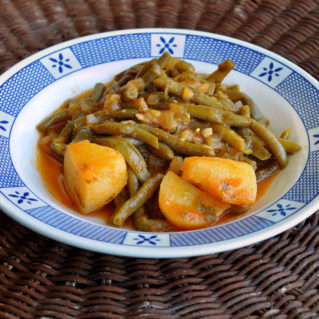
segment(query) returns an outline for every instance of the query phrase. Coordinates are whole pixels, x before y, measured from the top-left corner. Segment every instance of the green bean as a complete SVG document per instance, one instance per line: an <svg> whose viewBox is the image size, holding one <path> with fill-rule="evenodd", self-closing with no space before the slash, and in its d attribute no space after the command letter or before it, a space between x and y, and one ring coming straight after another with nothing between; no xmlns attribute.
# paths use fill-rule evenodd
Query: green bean
<svg viewBox="0 0 319 319"><path fill-rule="evenodd" d="M251 117L250 113L250 109L248 105L244 104L246 105L243 105L240 107L239 114L243 116L251 118L249 117Z"/></svg>
<svg viewBox="0 0 319 319"><path fill-rule="evenodd" d="M138 110L133 108L129 108L125 109L121 109L107 112L109 113L107 114L106 112L105 115L107 118L118 119L133 119L135 118L135 114L138 113Z"/></svg>
<svg viewBox="0 0 319 319"><path fill-rule="evenodd" d="M123 96L125 100L132 100L137 98L138 96L138 91L137 87L133 86L128 86L122 91L120 92L123 93Z"/></svg>
<svg viewBox="0 0 319 319"><path fill-rule="evenodd" d="M168 146L167 145L160 142L159 143L159 148L157 149L151 148L150 146L149 150L156 156L163 159L170 160L174 157L174 153L172 149Z"/></svg>
<svg viewBox="0 0 319 319"><path fill-rule="evenodd" d="M294 142L284 138L278 138L279 141L283 146L288 154L293 154L301 150L301 146L298 144Z"/></svg>
<svg viewBox="0 0 319 319"><path fill-rule="evenodd" d="M217 83L221 83L224 79L234 67L235 66L232 60L228 59L226 60L220 64L219 65L217 70L210 75L208 76L207 80L210 81Z"/></svg>
<svg viewBox="0 0 319 319"><path fill-rule="evenodd" d="M40 131L47 131L49 127L54 125L62 121L64 121L68 119L69 118L69 114L68 109L62 109L50 115L43 120L37 125L37 129Z"/></svg>
<svg viewBox="0 0 319 319"><path fill-rule="evenodd" d="M151 133L159 138L159 140L168 145L172 149L180 153L188 155L197 156L215 156L215 153L213 149L207 145L201 144L195 144L187 142L181 141L178 137L171 134L161 129L150 126L146 124L137 124L135 125Z"/></svg>
<svg viewBox="0 0 319 319"><path fill-rule="evenodd" d="M139 188L139 183L138 179L136 175L130 167L128 167L128 175L127 186L130 196L131 197L135 195Z"/></svg>
<svg viewBox="0 0 319 319"><path fill-rule="evenodd" d="M136 228L141 231L168 231L172 229L172 225L170 225L167 221L163 220L155 219L150 219L145 212L144 206L141 206L133 215L133 221ZM133 197L137 192L139 188L139 185L137 177L129 167L128 172L128 181L127 186L130 196ZM123 201L121 207L124 203Z"/></svg>
<svg viewBox="0 0 319 319"><path fill-rule="evenodd" d="M153 59L147 62L143 63L143 66L140 71L136 74L136 78L142 77L149 69L150 71L150 69L154 63L158 61L158 59Z"/></svg>
<svg viewBox="0 0 319 319"><path fill-rule="evenodd" d="M250 127L254 133L258 136L264 141L268 148L270 150L277 160L281 168L284 168L287 164L288 163L287 154L284 148L277 138L266 126L255 120L252 120Z"/></svg>
<svg viewBox="0 0 319 319"><path fill-rule="evenodd" d="M64 143L68 143L72 138L74 130L74 124L72 122L68 122L64 127L61 132L59 136L59 141L63 142Z"/></svg>
<svg viewBox="0 0 319 319"><path fill-rule="evenodd" d="M267 160L271 157L271 153L260 143L253 137L251 137L251 145L252 153L251 155L258 159L263 161Z"/></svg>
<svg viewBox="0 0 319 319"><path fill-rule="evenodd" d="M165 220L157 219L150 219L145 212L145 211L144 207L142 207L136 211L133 215L133 221L135 226L139 231L152 232L163 232L172 231L173 229L173 225L172 225Z"/></svg>
<svg viewBox="0 0 319 319"><path fill-rule="evenodd" d="M251 165L254 170L255 172L257 168L257 164L256 161L253 160L249 158L242 154L239 154L238 156L238 160L246 163L250 165Z"/></svg>
<svg viewBox="0 0 319 319"><path fill-rule="evenodd" d="M117 212L122 206L129 198L128 190L125 186L122 191L119 193L117 197L115 197L113 201L114 205L114 210L111 217L110 216L109 223L114 223L112 222L113 218Z"/></svg>
<svg viewBox="0 0 319 319"><path fill-rule="evenodd" d="M180 175L180 166L181 166L183 162L183 158L179 156L174 156L171 161L169 165L169 166L168 170L173 171L175 174Z"/></svg>
<svg viewBox="0 0 319 319"><path fill-rule="evenodd" d="M149 68L144 74L142 77L143 80L145 84L145 87L148 87L152 82L155 79L156 75L152 72L152 68L155 63L159 65L161 68L165 68L169 61L170 60L172 59L170 55L166 52L163 53L163 55L156 61L157 60L153 60L152 64L151 62Z"/></svg>
<svg viewBox="0 0 319 319"><path fill-rule="evenodd" d="M68 122L71 124L75 126L75 127L79 127L83 125L87 124L87 116L90 115L90 114L88 114L77 118L70 121ZM100 111L92 113L91 113L92 116L93 114L96 118L96 116L97 113L101 113L105 114L105 111Z"/></svg>
<svg viewBox="0 0 319 319"><path fill-rule="evenodd" d="M226 90L226 94L230 97L231 100L237 102L235 101L241 100L243 104L249 105L251 117L257 121L263 124L267 124L268 120L263 116L253 100L246 94L242 92L233 90Z"/></svg>
<svg viewBox="0 0 319 319"><path fill-rule="evenodd" d="M232 146L236 149L244 153L245 154L251 154L252 150L248 148L244 139L238 134L230 128L226 126L219 124L212 124L212 128L214 132L219 134L221 135L223 140Z"/></svg>
<svg viewBox="0 0 319 319"><path fill-rule="evenodd" d="M91 91L89 95L89 98L94 102L98 102L101 98L105 90L105 88L104 84L101 83L97 83Z"/></svg>
<svg viewBox="0 0 319 319"><path fill-rule="evenodd" d="M92 100L88 98L83 98L79 100L79 105L82 112L86 114L89 113L91 113L95 111L97 107L97 103Z"/></svg>
<svg viewBox="0 0 319 319"><path fill-rule="evenodd" d="M206 121L219 124L225 124L230 126L239 127L249 127L251 119L247 117L241 116L234 113L228 111L224 111L218 108L202 105L188 104L183 104L186 108L188 112L192 117Z"/></svg>
<svg viewBox="0 0 319 319"><path fill-rule="evenodd" d="M126 219L130 216L145 204L148 200L152 198L155 193L158 189L163 178L163 174L157 174L146 181L139 189L136 194L123 204L122 206L113 217L113 223L117 226L122 226Z"/></svg>
<svg viewBox="0 0 319 319"><path fill-rule="evenodd" d="M89 127L87 127L83 126L85 127L80 127L77 131L75 136L73 140L74 142L78 142L83 140L87 140L91 141L93 136L92 132Z"/></svg>
<svg viewBox="0 0 319 319"><path fill-rule="evenodd" d="M280 138L287 139L289 138L291 134L291 129L289 128L287 128L281 133Z"/></svg>
<svg viewBox="0 0 319 319"><path fill-rule="evenodd" d="M268 177L273 175L279 171L279 166L277 161L272 160L269 164L268 162L268 166L263 168L257 169L256 173L256 177L257 181L258 182Z"/></svg>
<svg viewBox="0 0 319 319"><path fill-rule="evenodd" d="M135 125L107 121L103 122L104 123L92 127L93 132L100 135L104 134L115 135L123 135L132 137L140 140L153 147L157 150L159 147L158 142L158 138L154 135L145 130L140 128Z"/></svg>
<svg viewBox="0 0 319 319"><path fill-rule="evenodd" d="M203 104L209 106L215 106L225 110L230 109L224 105L214 96L210 96L201 92L196 89L182 83L176 81L169 77L162 71L161 75L154 79L153 82L155 85L162 89L167 90L171 93L176 95L182 98L185 91L186 90L190 92L189 99L191 101L198 104Z"/></svg>
<svg viewBox="0 0 319 319"><path fill-rule="evenodd" d="M124 138L120 137L93 137L92 141L97 144L104 145L111 147L117 150L122 154L128 165L138 177L139 181L144 182L151 176L147 169L147 165L143 158L137 149L129 141Z"/></svg>
<svg viewBox="0 0 319 319"><path fill-rule="evenodd" d="M264 161L270 158L271 157L271 153L264 147L265 144L263 140L262 140L258 137L248 128L240 128L239 133L244 139L247 145L252 151L251 155L260 160Z"/></svg>
<svg viewBox="0 0 319 319"><path fill-rule="evenodd" d="M179 60L176 64L175 66L178 71L182 73L183 72L189 72L194 73L195 71L195 70L194 66L190 63L189 63L184 60Z"/></svg>
<svg viewBox="0 0 319 319"><path fill-rule="evenodd" d="M58 159L63 160L66 148L66 144L61 142L57 139L53 139L50 145L50 148L52 152Z"/></svg>

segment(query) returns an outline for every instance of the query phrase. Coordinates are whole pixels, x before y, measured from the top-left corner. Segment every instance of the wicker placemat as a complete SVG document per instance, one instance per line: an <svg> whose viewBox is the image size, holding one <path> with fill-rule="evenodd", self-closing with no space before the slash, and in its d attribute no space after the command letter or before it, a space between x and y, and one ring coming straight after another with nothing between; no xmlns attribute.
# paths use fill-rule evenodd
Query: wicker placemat
<svg viewBox="0 0 319 319"><path fill-rule="evenodd" d="M167 259L133 259L99 254L71 247L41 236L21 226L0 212L0 318L214 318L319 318L319 260L318 249L319 212L296 227L278 236L256 245L229 252L193 258ZM319 79L319 2L312 0L224 0L201 1L197 0L131 0L0 0L0 73L27 56L53 44L81 36L116 29L143 27L175 27L201 30L224 34L257 44L280 54L301 66L315 77Z"/></svg>

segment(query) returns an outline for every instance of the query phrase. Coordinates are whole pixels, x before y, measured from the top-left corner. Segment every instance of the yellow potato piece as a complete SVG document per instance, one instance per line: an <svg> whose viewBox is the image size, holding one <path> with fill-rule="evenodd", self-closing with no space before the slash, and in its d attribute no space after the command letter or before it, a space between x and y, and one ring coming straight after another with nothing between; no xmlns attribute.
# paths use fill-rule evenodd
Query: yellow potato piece
<svg viewBox="0 0 319 319"><path fill-rule="evenodd" d="M226 159L214 157L187 157L181 166L182 178L206 192L217 197L224 202L240 206L254 203L256 199L257 189L256 175L252 167L247 163Z"/></svg>
<svg viewBox="0 0 319 319"><path fill-rule="evenodd" d="M127 170L125 161L123 157L118 151L108 147L95 144L85 140L77 143L71 143L67 146L64 159L64 178L67 191L73 201L81 212L85 214L91 213L112 201L121 191L125 186L127 182Z"/></svg>
<svg viewBox="0 0 319 319"><path fill-rule="evenodd" d="M230 208L230 205L223 203L214 197L202 191L181 178L172 171L168 171L162 180L159 193L159 206L166 219L176 226L182 229L192 229L201 228L215 223L220 215L226 210Z"/></svg>

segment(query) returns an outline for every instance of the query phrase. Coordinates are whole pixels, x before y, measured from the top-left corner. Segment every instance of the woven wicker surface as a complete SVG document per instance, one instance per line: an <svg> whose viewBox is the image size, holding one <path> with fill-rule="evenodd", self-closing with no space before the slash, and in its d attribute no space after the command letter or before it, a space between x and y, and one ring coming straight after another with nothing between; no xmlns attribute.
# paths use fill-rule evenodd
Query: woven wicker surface
<svg viewBox="0 0 319 319"><path fill-rule="evenodd" d="M43 237L21 226L0 211L0 318L179 318L319 318L319 212L296 227L278 236L255 245L229 252L193 258L169 259L134 259L99 254L71 247ZM280 54L296 63L318 79L319 75L319 0L224 0L201 1L197 0L86 0L0 0L0 73L27 56L51 45L80 36L116 29L143 27L175 27L202 30L228 35L257 44Z"/></svg>

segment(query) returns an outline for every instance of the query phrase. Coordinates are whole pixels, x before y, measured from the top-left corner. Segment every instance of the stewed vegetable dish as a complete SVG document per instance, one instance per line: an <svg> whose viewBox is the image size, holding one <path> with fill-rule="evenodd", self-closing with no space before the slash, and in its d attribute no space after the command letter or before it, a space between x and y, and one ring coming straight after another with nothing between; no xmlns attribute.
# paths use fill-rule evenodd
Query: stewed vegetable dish
<svg viewBox="0 0 319 319"><path fill-rule="evenodd" d="M198 74L192 64L164 53L161 57L134 66L120 73L109 83L98 83L89 91L77 97L68 100L56 111L41 122L37 127L40 133L39 148L41 154L61 163L63 171L61 186L78 211L83 214L93 214L108 206L112 213L107 223L119 227L130 225L139 231L164 231L197 229L213 225L226 216L237 216L246 212L256 200L259 182L274 175L288 164L288 155L300 151L300 146L289 139L290 129L284 127L281 136L275 136L268 127L269 123L249 96L241 91L239 85L224 85L223 80L234 67L232 60L224 60L212 74Z"/></svg>

